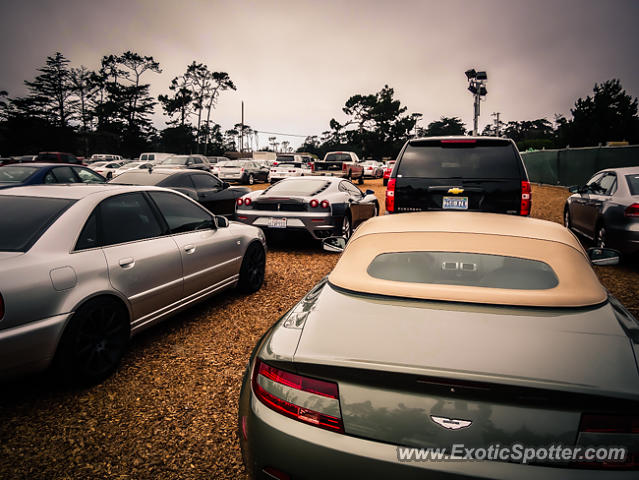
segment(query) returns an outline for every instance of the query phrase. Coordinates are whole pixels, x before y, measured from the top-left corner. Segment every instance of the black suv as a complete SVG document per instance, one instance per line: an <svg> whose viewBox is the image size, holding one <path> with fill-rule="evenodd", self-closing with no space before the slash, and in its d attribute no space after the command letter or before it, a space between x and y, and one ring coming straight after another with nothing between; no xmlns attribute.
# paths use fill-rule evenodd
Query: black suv
<svg viewBox="0 0 639 480"><path fill-rule="evenodd" d="M529 215L531 206L531 187L525 167L513 140L491 137L431 137L408 140L399 155L389 179L386 195L386 210L390 213L398 213L429 210L469 210L522 215Z"/></svg>

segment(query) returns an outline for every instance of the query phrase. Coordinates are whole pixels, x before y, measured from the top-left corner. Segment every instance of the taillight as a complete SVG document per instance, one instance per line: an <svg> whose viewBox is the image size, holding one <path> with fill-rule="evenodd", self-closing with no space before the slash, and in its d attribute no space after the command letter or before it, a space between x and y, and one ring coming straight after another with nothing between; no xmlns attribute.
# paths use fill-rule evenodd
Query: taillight
<svg viewBox="0 0 639 480"><path fill-rule="evenodd" d="M281 414L299 421L325 429L340 433L344 432L340 409L338 387L337 383L302 376L270 366L258 359L254 369L252 381L253 390L257 398L268 407ZM304 392L303 396L298 392Z"/></svg>
<svg viewBox="0 0 639 480"><path fill-rule="evenodd" d="M322 200L320 204L321 208L328 209L330 207L330 203L326 200Z"/></svg>
<svg viewBox="0 0 639 480"><path fill-rule="evenodd" d="M525 216L530 215L531 205L531 195L532 191L530 181L521 181L521 198L520 211L520 215Z"/></svg>
<svg viewBox="0 0 639 480"><path fill-rule="evenodd" d="M319 201L315 199L312 199L309 203L311 208L317 208L319 205Z"/></svg>
<svg viewBox="0 0 639 480"><path fill-rule="evenodd" d="M441 140L440 143L443 144L472 144L476 143L476 139L449 139L447 140Z"/></svg>
<svg viewBox="0 0 639 480"><path fill-rule="evenodd" d="M242 173L246 170L243 168L241 168L240 171Z"/></svg>
<svg viewBox="0 0 639 480"><path fill-rule="evenodd" d="M626 216L630 217L634 217L639 216L639 203L634 203L625 209L624 214Z"/></svg>
<svg viewBox="0 0 639 480"><path fill-rule="evenodd" d="M392 178L388 181L385 200L385 204L387 212L394 212L394 207L396 179Z"/></svg>
<svg viewBox="0 0 639 480"><path fill-rule="evenodd" d="M314 162L309 162L309 164L311 172L314 172Z"/></svg>
<svg viewBox="0 0 639 480"><path fill-rule="evenodd" d="M597 447L610 446L627 448L627 454L624 461L596 462L590 462L584 461L579 463L590 468L619 469L630 469L634 470L639 468L639 425L639 415L582 414L579 428L580 440L579 444L588 444L588 434L592 434Z"/></svg>
<svg viewBox="0 0 639 480"><path fill-rule="evenodd" d="M252 200L249 198L245 198L244 201L244 205L246 206L250 206L252 204Z"/></svg>
<svg viewBox="0 0 639 480"><path fill-rule="evenodd" d="M244 200L242 198L238 198L237 200L237 204L238 206L242 206L244 204Z"/></svg>
<svg viewBox="0 0 639 480"><path fill-rule="evenodd" d="M0 293L0 321L4 316L4 301L2 296Z"/></svg>

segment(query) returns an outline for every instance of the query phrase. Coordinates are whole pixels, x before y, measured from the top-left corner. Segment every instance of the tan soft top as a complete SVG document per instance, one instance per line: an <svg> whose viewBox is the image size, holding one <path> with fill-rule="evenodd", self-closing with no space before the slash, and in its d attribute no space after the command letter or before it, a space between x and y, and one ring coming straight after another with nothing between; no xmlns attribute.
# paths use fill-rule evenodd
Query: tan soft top
<svg viewBox="0 0 639 480"><path fill-rule="evenodd" d="M472 212L420 212L377 217L366 222L356 231L329 278L330 283L341 288L359 292L408 298L520 306L579 307L599 304L606 300L607 294L590 265L589 259L575 236L562 226L552 222L508 215ZM412 252L416 251L465 252L509 256L541 261L549 264L556 274L559 282L555 288L541 290L526 290L405 282L373 278L366 269L379 254L394 252Z"/></svg>

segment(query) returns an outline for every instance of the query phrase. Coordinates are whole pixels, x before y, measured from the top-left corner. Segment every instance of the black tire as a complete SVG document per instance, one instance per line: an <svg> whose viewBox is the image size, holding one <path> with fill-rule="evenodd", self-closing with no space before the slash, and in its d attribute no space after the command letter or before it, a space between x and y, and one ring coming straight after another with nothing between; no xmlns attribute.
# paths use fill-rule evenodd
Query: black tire
<svg viewBox="0 0 639 480"><path fill-rule="evenodd" d="M601 248L606 248L606 230L604 225L603 224L599 224L596 231L595 236L594 243L596 247Z"/></svg>
<svg viewBox="0 0 639 480"><path fill-rule="evenodd" d="M571 221L569 209L567 206L564 211L564 225L567 229L571 229Z"/></svg>
<svg viewBox="0 0 639 480"><path fill-rule="evenodd" d="M250 244L245 253L240 270L240 277L238 283L238 289L245 293L252 293L258 291L261 287L264 280L266 257L264 249L261 244L255 242Z"/></svg>
<svg viewBox="0 0 639 480"><path fill-rule="evenodd" d="M383 185L386 186L387 186L388 182L388 179L384 178L386 179L383 179Z"/></svg>
<svg viewBox="0 0 639 480"><path fill-rule="evenodd" d="M359 185L363 185L364 183L364 178L362 174L358 179L358 183Z"/></svg>
<svg viewBox="0 0 639 480"><path fill-rule="evenodd" d="M115 300L107 298L99 298L89 301L80 307L73 316L66 328L60 342L54 363L54 367L60 377L66 382L84 384L92 384L102 381L113 373L116 369L127 348L130 334L130 323L127 309Z"/></svg>
<svg viewBox="0 0 639 480"><path fill-rule="evenodd" d="M109 171L106 176L107 180L111 180L113 177L113 172Z"/></svg>

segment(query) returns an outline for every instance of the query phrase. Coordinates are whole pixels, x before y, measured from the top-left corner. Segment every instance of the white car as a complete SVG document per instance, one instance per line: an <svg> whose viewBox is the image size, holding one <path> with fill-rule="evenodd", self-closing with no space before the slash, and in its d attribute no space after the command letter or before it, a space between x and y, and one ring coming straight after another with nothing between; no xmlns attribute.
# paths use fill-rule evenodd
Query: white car
<svg viewBox="0 0 639 480"><path fill-rule="evenodd" d="M138 162L132 162L126 163L113 171L112 177L116 177L126 171L134 169L147 169L153 167L153 162L142 162L136 161Z"/></svg>
<svg viewBox="0 0 639 480"><path fill-rule="evenodd" d="M108 179L113 178L115 170L123 166L125 164L122 162L98 162L90 165L89 167L97 173Z"/></svg>
<svg viewBox="0 0 639 480"><path fill-rule="evenodd" d="M364 169L364 174L363 172L364 177L371 178L381 178L383 175L383 164L380 162L372 160L367 160L361 163Z"/></svg>
<svg viewBox="0 0 639 480"><path fill-rule="evenodd" d="M285 178L292 177L297 177L307 175L311 173L311 167L307 163L297 162L288 162L286 163L280 163L277 165L271 167L269 173L268 182L274 183Z"/></svg>

